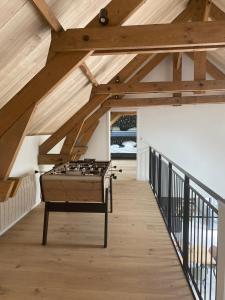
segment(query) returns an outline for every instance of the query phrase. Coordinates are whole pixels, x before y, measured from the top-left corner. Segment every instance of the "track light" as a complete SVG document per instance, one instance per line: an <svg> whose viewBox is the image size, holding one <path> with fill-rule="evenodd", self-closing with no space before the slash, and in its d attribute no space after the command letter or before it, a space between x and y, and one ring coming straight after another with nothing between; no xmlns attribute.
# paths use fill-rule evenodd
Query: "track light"
<svg viewBox="0 0 225 300"><path fill-rule="evenodd" d="M107 9L105 8L104 8L100 10L99 17L99 23L105 26L106 25L107 25L109 21Z"/></svg>

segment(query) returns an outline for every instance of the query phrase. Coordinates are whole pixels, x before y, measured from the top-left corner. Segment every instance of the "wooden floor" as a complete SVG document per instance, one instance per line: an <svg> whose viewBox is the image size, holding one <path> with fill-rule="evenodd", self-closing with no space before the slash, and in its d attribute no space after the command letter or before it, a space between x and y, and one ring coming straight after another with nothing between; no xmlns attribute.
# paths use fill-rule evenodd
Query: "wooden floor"
<svg viewBox="0 0 225 300"><path fill-rule="evenodd" d="M100 300L104 299L131 300L147 299L156 300L160 299L164 300L193 299L183 275L152 194L147 183L139 182L133 180L130 172L130 180L119 180L114 183L114 212L110 215L109 234L109 245L107 249L102 248L103 238L103 215L57 213L50 215L49 242L46 248L40 245L42 229L43 209L42 204L33 211L3 236L0 239L0 300L15 300L49 299L56 300ZM127 178L123 172L123 179Z"/></svg>

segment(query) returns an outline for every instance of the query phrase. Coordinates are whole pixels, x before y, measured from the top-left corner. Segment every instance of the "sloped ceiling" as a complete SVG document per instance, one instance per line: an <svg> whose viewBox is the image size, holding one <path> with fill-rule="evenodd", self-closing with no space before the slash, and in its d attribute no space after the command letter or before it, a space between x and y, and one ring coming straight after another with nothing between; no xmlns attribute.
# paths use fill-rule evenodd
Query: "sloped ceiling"
<svg viewBox="0 0 225 300"><path fill-rule="evenodd" d="M49 27L42 19L29 0L0 0L0 108L6 104L35 74L44 67L50 42L50 31ZM29 134L48 133L52 133L76 112L82 105L88 101L91 89L91 85L80 69L76 69L53 91L47 96L38 107L29 126ZM109 0L46 0L47 4L49 5L64 28L64 29L80 27L84 27L98 14L99 10L110 2ZM126 21L125 25L160 23L170 23L185 8L188 0L147 0L143 6L133 15ZM133 57L133 55L121 55L119 56L107 56L89 57L86 61L86 63L96 78L99 83L106 83L118 73ZM225 52L221 50L209 55L211 60L222 60L225 56ZM213 1L225 12L225 4L224 0Z"/></svg>

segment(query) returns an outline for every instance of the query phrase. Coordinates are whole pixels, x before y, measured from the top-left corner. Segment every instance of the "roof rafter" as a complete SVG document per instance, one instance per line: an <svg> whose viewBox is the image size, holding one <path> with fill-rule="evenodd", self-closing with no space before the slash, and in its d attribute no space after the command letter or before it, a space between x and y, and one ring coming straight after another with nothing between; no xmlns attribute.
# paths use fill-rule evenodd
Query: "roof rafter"
<svg viewBox="0 0 225 300"><path fill-rule="evenodd" d="M62 31L63 31L63 28L59 21L56 17L52 10L51 9L47 4L45 0L31 0L31 1L33 4L38 10L40 14L43 18L49 25L53 30L57 32Z"/></svg>

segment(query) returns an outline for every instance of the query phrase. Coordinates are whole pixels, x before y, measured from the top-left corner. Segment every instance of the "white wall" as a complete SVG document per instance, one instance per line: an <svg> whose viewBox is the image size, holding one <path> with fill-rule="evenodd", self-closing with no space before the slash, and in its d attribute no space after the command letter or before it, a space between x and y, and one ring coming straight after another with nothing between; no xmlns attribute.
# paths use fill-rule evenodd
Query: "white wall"
<svg viewBox="0 0 225 300"><path fill-rule="evenodd" d="M182 167L225 198L225 157L224 153L225 145L225 104L207 105L194 105L175 107L170 106L158 107L147 107L138 109L138 153L138 179L143 180L147 180L148 167L142 153L147 144L151 145L177 163ZM167 71L171 69L171 61L167 59L156 69L148 76L147 80L157 81L158 80L171 80L171 74ZM182 75L184 80L189 80L193 78L193 69L192 62L186 57L184 63L186 72Z"/></svg>
<svg viewBox="0 0 225 300"><path fill-rule="evenodd" d="M87 151L84 156L80 157L83 158L94 158L98 160L109 160L110 158L110 153L109 149L110 141L110 137L109 133L110 127L110 117L109 113L106 113L100 120L100 122L89 142Z"/></svg>

